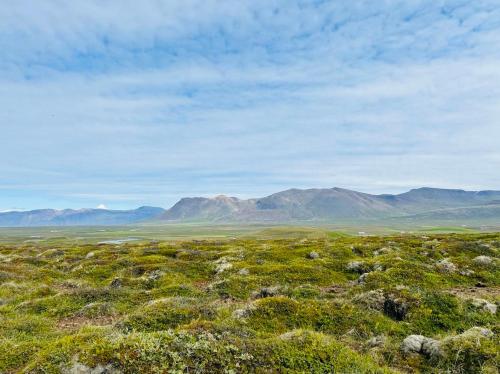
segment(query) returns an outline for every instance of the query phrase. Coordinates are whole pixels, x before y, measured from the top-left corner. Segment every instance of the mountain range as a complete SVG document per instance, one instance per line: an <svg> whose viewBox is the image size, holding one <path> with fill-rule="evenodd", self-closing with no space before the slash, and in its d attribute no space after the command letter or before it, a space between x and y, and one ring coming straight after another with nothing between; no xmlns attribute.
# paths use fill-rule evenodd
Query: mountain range
<svg viewBox="0 0 500 374"><path fill-rule="evenodd" d="M38 226L121 225L145 222L204 222L237 223L265 222L280 223L304 221L325 222L379 220L382 219L421 220L449 220L500 219L500 191L467 191L455 189L440 189L424 187L399 194L388 194L374 195L341 188L319 189L292 189L276 193L265 197L245 200L222 195L211 198L201 197L193 197L183 198L169 209L153 207L143 207L133 210L83 209L75 210L70 209L60 210L47 209L28 211L16 211L0 213L0 226L7 227Z"/></svg>

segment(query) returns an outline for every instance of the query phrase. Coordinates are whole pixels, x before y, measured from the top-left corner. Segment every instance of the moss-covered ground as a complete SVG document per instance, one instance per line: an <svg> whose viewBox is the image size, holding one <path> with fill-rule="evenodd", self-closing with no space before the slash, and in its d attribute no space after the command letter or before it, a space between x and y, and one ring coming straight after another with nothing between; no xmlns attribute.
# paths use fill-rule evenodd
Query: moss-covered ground
<svg viewBox="0 0 500 374"><path fill-rule="evenodd" d="M260 236L218 239L141 241L116 244L87 244L63 239L51 242L22 241L0 244L0 373L55 373L68 371L76 365L87 368L103 367L123 373L191 373L300 372L311 373L468 372L498 373L499 360L499 317L495 310L500 300L500 272L499 268L500 234L491 233L431 234L356 237L331 233L312 235L308 230L286 237L270 233ZM423 335L441 342L439 356L403 351L401 342L411 334ZM474 327L490 329L493 335L468 337L464 332Z"/></svg>

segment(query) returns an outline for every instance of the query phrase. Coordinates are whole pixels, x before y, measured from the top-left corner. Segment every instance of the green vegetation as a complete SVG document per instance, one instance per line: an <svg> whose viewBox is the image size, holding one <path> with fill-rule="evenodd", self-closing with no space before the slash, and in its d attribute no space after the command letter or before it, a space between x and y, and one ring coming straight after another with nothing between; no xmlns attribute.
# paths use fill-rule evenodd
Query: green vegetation
<svg viewBox="0 0 500 374"><path fill-rule="evenodd" d="M227 232L221 238L207 237L171 240L148 240L140 233L140 240L116 244L96 244L105 237L101 232L93 239L79 240L62 236L36 242L14 231L0 243L0 373L56 373L76 369L98 372L150 373L177 372L255 372L374 373L411 372L498 373L500 323L496 308L500 301L499 233L445 233L358 237L316 229L276 228L259 230L243 230L233 237ZM120 228L105 238L113 239L131 236L129 229Z"/></svg>

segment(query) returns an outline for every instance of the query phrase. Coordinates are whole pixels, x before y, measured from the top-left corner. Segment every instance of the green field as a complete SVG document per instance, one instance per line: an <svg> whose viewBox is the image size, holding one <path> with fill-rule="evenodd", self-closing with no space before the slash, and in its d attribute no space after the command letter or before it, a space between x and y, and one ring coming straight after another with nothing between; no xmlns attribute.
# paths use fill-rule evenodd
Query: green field
<svg viewBox="0 0 500 374"><path fill-rule="evenodd" d="M249 372L272 373L379 373L402 372L498 373L500 324L496 308L500 301L499 233L461 227L354 227L344 226L296 227L170 225L166 226L0 229L0 373L244 373ZM418 345L410 344L412 340L422 339Z"/></svg>

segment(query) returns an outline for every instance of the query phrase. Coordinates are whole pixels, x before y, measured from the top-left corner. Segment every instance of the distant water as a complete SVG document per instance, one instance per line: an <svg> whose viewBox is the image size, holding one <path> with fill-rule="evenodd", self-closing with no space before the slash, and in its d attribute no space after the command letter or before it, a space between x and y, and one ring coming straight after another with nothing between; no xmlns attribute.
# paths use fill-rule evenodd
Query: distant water
<svg viewBox="0 0 500 374"><path fill-rule="evenodd" d="M139 238L135 238L129 237L130 238L118 239L108 240L99 242L98 244L122 244L128 242L139 240Z"/></svg>

